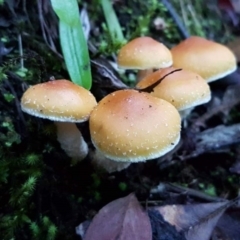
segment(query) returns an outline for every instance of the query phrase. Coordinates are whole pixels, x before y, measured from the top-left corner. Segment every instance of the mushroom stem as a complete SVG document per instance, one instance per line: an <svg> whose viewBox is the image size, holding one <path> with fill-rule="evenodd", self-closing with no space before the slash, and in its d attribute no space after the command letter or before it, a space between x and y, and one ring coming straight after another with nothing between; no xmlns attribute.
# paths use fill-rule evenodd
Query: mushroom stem
<svg viewBox="0 0 240 240"><path fill-rule="evenodd" d="M184 120L189 116L192 111L193 111L194 107L191 107L183 110L179 110L179 114L180 114L182 120Z"/></svg>
<svg viewBox="0 0 240 240"><path fill-rule="evenodd" d="M153 69L147 69L145 70L139 70L137 74L137 84L139 82L146 77L146 76L151 74L152 72L153 74Z"/></svg>
<svg viewBox="0 0 240 240"><path fill-rule="evenodd" d="M96 150L90 152L90 154L92 165L98 167L96 168L101 168L105 169L108 173L117 172L115 171L120 171L127 168L131 163L132 162L118 162L110 159L104 156L101 152L96 149Z"/></svg>
<svg viewBox="0 0 240 240"><path fill-rule="evenodd" d="M57 138L60 144L62 149L66 152L69 157L73 158L78 161L82 160L87 156L88 152L88 146L84 139L83 138L81 133L77 127L75 123L67 122L55 122L55 124L57 128Z"/></svg>

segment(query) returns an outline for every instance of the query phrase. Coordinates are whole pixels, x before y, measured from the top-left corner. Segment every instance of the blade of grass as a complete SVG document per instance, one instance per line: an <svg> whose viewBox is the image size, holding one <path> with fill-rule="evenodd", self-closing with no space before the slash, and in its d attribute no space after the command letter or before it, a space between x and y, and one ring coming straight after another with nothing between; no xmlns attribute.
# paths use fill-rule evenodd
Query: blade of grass
<svg viewBox="0 0 240 240"><path fill-rule="evenodd" d="M92 79L90 65L90 61L87 43L82 29L82 26L79 15L79 10L77 0L51 0L52 6L59 19L59 27L60 41L63 54L66 66L71 79L75 83L87 89L90 89L92 84Z"/></svg>
<svg viewBox="0 0 240 240"><path fill-rule="evenodd" d="M123 35L122 30L115 12L113 8L110 0L100 0L103 11L108 28L110 34L113 42L117 42L122 43L126 41Z"/></svg>

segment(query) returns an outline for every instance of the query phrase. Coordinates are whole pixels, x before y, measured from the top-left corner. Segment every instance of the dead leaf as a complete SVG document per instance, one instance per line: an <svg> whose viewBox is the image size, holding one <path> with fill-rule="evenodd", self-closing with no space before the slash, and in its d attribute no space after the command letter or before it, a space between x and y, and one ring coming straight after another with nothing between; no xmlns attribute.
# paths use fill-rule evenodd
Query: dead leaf
<svg viewBox="0 0 240 240"><path fill-rule="evenodd" d="M222 147L228 146L232 144L237 143L240 141L240 124L235 124L230 126L220 125L216 127L208 129L200 133L199 134L197 138L198 145L198 149L200 146L200 148L207 149L207 151L215 150L219 148L224 148Z"/></svg>
<svg viewBox="0 0 240 240"><path fill-rule="evenodd" d="M240 124L235 124L230 126L220 125L216 127L208 129L196 135L196 149L187 155L183 157L183 161L191 158L196 157L204 153L223 151L227 150L229 146L240 142Z"/></svg>
<svg viewBox="0 0 240 240"><path fill-rule="evenodd" d="M240 175L240 160L238 159L229 169L230 172L235 173Z"/></svg>
<svg viewBox="0 0 240 240"><path fill-rule="evenodd" d="M240 176L240 145L238 145L237 147L236 145L234 156L235 154L235 161L229 169L230 172L232 173L239 174Z"/></svg>
<svg viewBox="0 0 240 240"><path fill-rule="evenodd" d="M147 214L141 207L133 193L123 198L118 199L108 204L102 208L99 212L93 219L85 235L84 240L146 240L152 240L152 232L149 218Z"/></svg>
<svg viewBox="0 0 240 240"><path fill-rule="evenodd" d="M158 211L163 217L165 221L176 227L178 232L183 232L187 240L208 240L219 219L227 207L227 201L225 202L211 203L203 204L181 205L168 205L160 207L154 207L154 209Z"/></svg>
<svg viewBox="0 0 240 240"><path fill-rule="evenodd" d="M240 98L239 94L240 90L240 84L234 84L236 85L232 85L227 88L223 96L222 103L223 106L230 106L225 108L224 108L222 112L227 116L232 109L232 106L234 106L240 103Z"/></svg>
<svg viewBox="0 0 240 240"><path fill-rule="evenodd" d="M153 236L152 240L186 240L186 239L183 233L178 232L175 227L164 220L162 216L158 211L151 209L147 211L148 212L152 226Z"/></svg>
<svg viewBox="0 0 240 240"><path fill-rule="evenodd" d="M230 22L234 25L232 26L237 26L239 22L239 18L237 12L238 12L238 8L237 4L233 4L233 0L222 0L218 0L218 6L220 10L224 13L223 16L223 20L227 22ZM234 0L235 1L237 0Z"/></svg>
<svg viewBox="0 0 240 240"><path fill-rule="evenodd" d="M235 207L226 211L219 220L216 227L216 234L219 238L224 239L238 240L240 237L240 208Z"/></svg>
<svg viewBox="0 0 240 240"><path fill-rule="evenodd" d="M87 220L83 222L78 225L75 229L77 235L78 235L83 239L89 226L91 222L92 221Z"/></svg>

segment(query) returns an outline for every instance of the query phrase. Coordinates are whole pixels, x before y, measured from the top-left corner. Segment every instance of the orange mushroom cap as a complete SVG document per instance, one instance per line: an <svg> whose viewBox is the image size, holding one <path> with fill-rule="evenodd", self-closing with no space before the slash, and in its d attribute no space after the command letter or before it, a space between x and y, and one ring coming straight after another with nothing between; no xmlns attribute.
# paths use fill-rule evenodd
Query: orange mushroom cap
<svg viewBox="0 0 240 240"><path fill-rule="evenodd" d="M107 157L115 161L134 162L143 161L159 157L163 155L174 148L178 142L180 137L181 120L178 112L174 106L164 100L156 98L147 93L140 92L135 90L120 90L108 95L101 100L96 108L91 113L89 121L92 141L95 147Z"/></svg>
<svg viewBox="0 0 240 240"><path fill-rule="evenodd" d="M159 70L149 75L139 82L136 87L139 89L143 89L153 84L159 80L166 76L153 90L150 94L154 96L165 100L169 102L176 107L179 111L187 109L210 101L211 97L211 93L210 88L206 81L201 76L197 74L183 69L179 71L176 71L177 69L173 67L163 69Z"/></svg>
<svg viewBox="0 0 240 240"><path fill-rule="evenodd" d="M173 66L177 68L182 68L196 73L203 77L208 82L214 81L223 77L235 71L237 66L236 58L231 50L227 47L221 44L202 38L203 37L192 36L182 42L171 49L173 60Z"/></svg>
<svg viewBox="0 0 240 240"><path fill-rule="evenodd" d="M170 50L163 44L155 40L150 37L138 37L129 42L124 46L120 49L117 60L118 64L120 68L129 69L135 69L142 70L156 68L156 69L168 67L172 65L172 58Z"/></svg>

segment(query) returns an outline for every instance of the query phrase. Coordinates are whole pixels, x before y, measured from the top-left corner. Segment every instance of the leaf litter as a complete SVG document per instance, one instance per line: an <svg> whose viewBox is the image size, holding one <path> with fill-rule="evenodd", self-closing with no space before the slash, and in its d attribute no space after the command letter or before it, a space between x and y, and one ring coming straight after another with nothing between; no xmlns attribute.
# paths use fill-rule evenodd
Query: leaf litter
<svg viewBox="0 0 240 240"><path fill-rule="evenodd" d="M101 209L96 215L91 222L83 223L89 225L85 229L86 233L82 234L84 240L91 240L95 239L102 240L173 240L206 240L213 239L212 236L224 236L229 238L213 238L216 239L221 239L225 240L229 239L236 240L240 238L240 230L239 226L240 222L240 208L234 205L239 202L240 197L230 201L224 200L226 201L208 203L192 204L172 204L147 208L147 211L143 209L133 193L125 197L112 201ZM230 223L231 223L231 227L225 227Z"/></svg>

